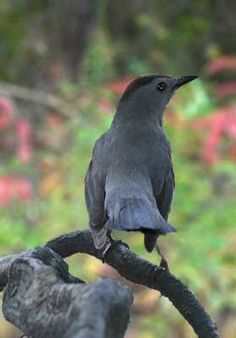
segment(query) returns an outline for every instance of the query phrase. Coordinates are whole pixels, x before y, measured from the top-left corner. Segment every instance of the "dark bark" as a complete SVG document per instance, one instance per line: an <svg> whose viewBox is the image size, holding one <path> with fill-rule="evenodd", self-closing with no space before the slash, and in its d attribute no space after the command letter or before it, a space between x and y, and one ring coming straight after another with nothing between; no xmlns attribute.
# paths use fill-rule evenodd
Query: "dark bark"
<svg viewBox="0 0 236 338"><path fill-rule="evenodd" d="M192 327L197 335L201 338L215 338L219 337L216 325L208 314L188 288L178 279L166 270L145 260L121 245L114 245L107 253L104 260L108 264L117 270L122 276L131 281L148 287L160 291L162 295L168 298ZM67 257L78 252L90 254L102 260L102 253L95 249L93 243L91 234L88 230L82 232L76 232L61 236L52 241L48 242L46 245L63 257Z"/></svg>
<svg viewBox="0 0 236 338"><path fill-rule="evenodd" d="M219 334L214 322L194 296L182 282L163 268L152 264L137 255L121 245L115 244L109 249L104 258L105 262L113 267L123 276L127 279L136 283L141 284L153 289L160 291L162 295L168 298L192 327L199 338L218 338ZM46 246L64 258L76 253L86 253L102 260L102 252L95 249L93 243L92 237L90 231L83 231L66 234L47 243ZM6 282L6 270L3 274L2 264L8 271L15 256L9 256L9 263L7 258L0 260L0 286L3 287ZM62 276L66 274L62 268L61 272Z"/></svg>
<svg viewBox="0 0 236 338"><path fill-rule="evenodd" d="M119 338L123 337L129 320L130 309L132 302L132 296L130 291L126 287L122 286L116 281L108 279L102 279L88 285L68 273L68 267L61 257L48 248L44 247L27 253L15 259L8 269L8 282L4 291L3 306L3 312L5 317L25 333L28 338L39 338L43 337L52 338L108 338L112 337Z"/></svg>

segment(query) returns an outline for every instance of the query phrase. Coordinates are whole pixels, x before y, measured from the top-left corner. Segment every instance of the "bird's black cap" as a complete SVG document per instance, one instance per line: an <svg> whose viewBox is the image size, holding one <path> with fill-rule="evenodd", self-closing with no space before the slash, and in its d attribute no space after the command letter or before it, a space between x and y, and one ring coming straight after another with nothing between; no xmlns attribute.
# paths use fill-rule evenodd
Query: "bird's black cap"
<svg viewBox="0 0 236 338"><path fill-rule="evenodd" d="M131 81L125 90L120 99L120 103L122 103L126 101L133 93L141 87L146 85L150 83L155 79L158 78L162 78L171 79L171 77L169 76L160 75L156 74L149 74L151 75L146 75L138 77ZM173 89L177 89L187 83L194 80L195 79L199 77L195 75L186 75L188 76L184 76L177 78L172 77L174 81L175 80L173 85Z"/></svg>
<svg viewBox="0 0 236 338"><path fill-rule="evenodd" d="M120 102L121 103L125 101L130 97L132 93L139 89L139 88L148 84L158 77L158 75L154 74L150 74L152 75L146 75L138 77L131 81L126 88L121 97Z"/></svg>

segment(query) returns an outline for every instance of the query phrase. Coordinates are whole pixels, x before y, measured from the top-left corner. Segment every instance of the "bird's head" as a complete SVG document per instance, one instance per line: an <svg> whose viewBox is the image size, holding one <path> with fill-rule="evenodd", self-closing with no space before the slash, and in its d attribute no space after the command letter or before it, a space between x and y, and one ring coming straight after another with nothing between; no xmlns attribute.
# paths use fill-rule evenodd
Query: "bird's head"
<svg viewBox="0 0 236 338"><path fill-rule="evenodd" d="M118 108L118 112L120 111L122 114L122 111L137 117L144 114L145 115L149 113L157 115L157 118L161 121L164 110L167 104L177 89L197 78L198 77L194 75L190 75L184 76L178 78L167 76L163 76L154 74L139 77L130 82L125 90L119 102Z"/></svg>

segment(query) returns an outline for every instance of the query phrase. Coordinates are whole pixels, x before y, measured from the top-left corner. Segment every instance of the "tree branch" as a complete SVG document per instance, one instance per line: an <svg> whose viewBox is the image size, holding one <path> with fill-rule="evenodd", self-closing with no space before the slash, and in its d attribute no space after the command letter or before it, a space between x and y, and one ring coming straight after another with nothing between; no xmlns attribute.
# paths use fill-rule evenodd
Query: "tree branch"
<svg viewBox="0 0 236 338"><path fill-rule="evenodd" d="M105 262L113 267L123 276L127 279L136 283L141 284L153 289L160 291L162 295L168 298L182 315L190 324L199 338L218 338L220 337L214 322L187 287L178 279L166 270L145 260L121 245L117 244L111 247L104 258ZM86 253L102 260L102 252L95 249L90 231L81 231L67 234L59 237L47 243L46 246L64 258L76 253ZM7 271L3 272L2 263L6 269L9 269L14 259L11 255L8 260L7 258L0 260L0 285L3 286L6 281L1 275L7 276Z"/></svg>
<svg viewBox="0 0 236 338"><path fill-rule="evenodd" d="M168 298L182 315L189 323L200 338L220 338L216 325L188 288L178 279L166 270L145 260L129 250L125 247L120 245L115 245L110 248L105 257L105 262L117 270L125 278L133 282L144 285L152 289L160 291L162 295ZM76 232L61 236L47 243L46 245L63 257L67 257L78 252L85 253L96 257L102 260L102 253L95 249L90 231L84 231L80 232Z"/></svg>
<svg viewBox="0 0 236 338"><path fill-rule="evenodd" d="M113 280L107 279L99 280L88 285L69 274L67 265L60 256L47 247L37 249L18 258L12 263L8 272L8 283L4 291L3 306L3 312L6 318L24 332L28 337L35 338L40 338L44 337L51 338L111 338L109 337L119 338L123 337L128 324L131 304L133 299L130 291L119 283Z"/></svg>
<svg viewBox="0 0 236 338"><path fill-rule="evenodd" d="M68 109L65 109L65 102L53 95L48 93L28 88L13 84L8 83L0 82L0 93L6 93L12 97L16 99L17 99L29 102L47 107L51 109L55 110L63 116L68 118L72 116L72 114L68 113Z"/></svg>

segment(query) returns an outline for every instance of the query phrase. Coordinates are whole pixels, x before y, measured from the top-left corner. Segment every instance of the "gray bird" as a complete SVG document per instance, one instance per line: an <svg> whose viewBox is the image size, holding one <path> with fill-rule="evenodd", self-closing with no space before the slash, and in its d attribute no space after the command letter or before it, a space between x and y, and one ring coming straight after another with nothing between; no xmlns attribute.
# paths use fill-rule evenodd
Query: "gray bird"
<svg viewBox="0 0 236 338"><path fill-rule="evenodd" d="M119 102L113 121L109 130L99 137L94 146L92 157L85 179L85 195L89 218L89 222L96 249L109 248L112 242L110 234L112 230L131 231L141 231L144 235L144 244L147 251L152 252L158 237L177 230L167 222L170 209L175 182L171 156L171 148L163 129L163 114L166 106L176 89L198 77L193 75L177 78L152 74L139 77L134 80L128 85Z"/></svg>

